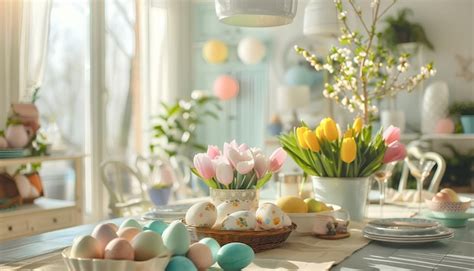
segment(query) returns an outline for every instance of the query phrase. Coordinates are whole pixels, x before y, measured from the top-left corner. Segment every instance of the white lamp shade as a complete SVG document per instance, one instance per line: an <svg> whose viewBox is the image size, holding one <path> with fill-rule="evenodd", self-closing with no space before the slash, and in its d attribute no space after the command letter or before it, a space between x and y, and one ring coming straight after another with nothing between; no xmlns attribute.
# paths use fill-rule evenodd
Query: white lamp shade
<svg viewBox="0 0 474 271"><path fill-rule="evenodd" d="M297 10L297 0L215 0L216 13L219 20L225 24L248 27L266 27L284 25L292 22Z"/></svg>
<svg viewBox="0 0 474 271"><path fill-rule="evenodd" d="M336 37L339 35L339 24L337 16L337 11L333 1L331 0L311 0L307 5L305 9L303 32L305 36Z"/></svg>
<svg viewBox="0 0 474 271"><path fill-rule="evenodd" d="M239 59L245 64L258 64L262 60L266 53L266 46L259 40L252 37L248 37L241 40L238 45L237 51Z"/></svg>
<svg viewBox="0 0 474 271"><path fill-rule="evenodd" d="M310 103L310 87L301 85L299 86L280 86L277 90L277 107L280 111L285 112L291 111L300 107L304 107Z"/></svg>

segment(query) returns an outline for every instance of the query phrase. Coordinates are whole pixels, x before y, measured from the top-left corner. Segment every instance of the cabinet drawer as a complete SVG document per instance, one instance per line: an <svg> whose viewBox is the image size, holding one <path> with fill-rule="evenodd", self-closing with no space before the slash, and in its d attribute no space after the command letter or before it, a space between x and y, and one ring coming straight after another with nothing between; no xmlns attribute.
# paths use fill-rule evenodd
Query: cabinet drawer
<svg viewBox="0 0 474 271"><path fill-rule="evenodd" d="M0 223L0 237L4 237L8 238L20 235L25 235L29 233L28 221L26 220L17 220L9 222L8 221Z"/></svg>
<svg viewBox="0 0 474 271"><path fill-rule="evenodd" d="M70 212L66 212L57 212L41 215L43 216L36 216L29 221L29 224L32 231L37 232L41 232L50 231L56 229L67 227L73 224L73 214Z"/></svg>

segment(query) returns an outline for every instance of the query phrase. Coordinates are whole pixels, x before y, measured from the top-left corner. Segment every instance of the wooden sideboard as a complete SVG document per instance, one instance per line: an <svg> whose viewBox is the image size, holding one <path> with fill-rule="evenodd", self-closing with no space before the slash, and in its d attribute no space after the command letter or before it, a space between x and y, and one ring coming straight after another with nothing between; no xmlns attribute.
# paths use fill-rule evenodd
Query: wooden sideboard
<svg viewBox="0 0 474 271"><path fill-rule="evenodd" d="M84 154L59 154L55 155L36 157L30 157L7 159L0 159L0 169L4 169L11 166L41 162L41 163L57 161L72 161L75 172L75 193L73 201L52 199L44 197L38 198L33 203L11 208L10 209L0 210L0 240L4 240L37 234L49 231L78 225L82 224L83 214L83 194L84 172Z"/></svg>

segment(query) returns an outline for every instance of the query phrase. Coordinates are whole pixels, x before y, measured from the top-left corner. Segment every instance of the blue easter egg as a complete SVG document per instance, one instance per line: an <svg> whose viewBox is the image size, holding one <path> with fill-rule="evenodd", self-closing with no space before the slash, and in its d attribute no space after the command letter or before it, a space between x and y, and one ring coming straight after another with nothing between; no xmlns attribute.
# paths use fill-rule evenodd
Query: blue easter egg
<svg viewBox="0 0 474 271"><path fill-rule="evenodd" d="M190 237L188 232L185 226L182 222L178 221L173 221L164 231L162 235L163 240L165 245L173 255L185 255L189 249L190 243Z"/></svg>
<svg viewBox="0 0 474 271"><path fill-rule="evenodd" d="M191 260L183 256L175 256L170 259L170 260L165 270L168 271L197 271L197 269Z"/></svg>
<svg viewBox="0 0 474 271"><path fill-rule="evenodd" d="M220 248L218 252L217 261L220 267L227 271L240 270L244 268L250 264L255 258L255 254L252 248L245 244L236 242L234 243L230 243L225 245Z"/></svg>
<svg viewBox="0 0 474 271"><path fill-rule="evenodd" d="M161 220L156 220L149 222L144 228L148 230L154 231L155 232L161 235L162 235L164 231L168 226L168 224Z"/></svg>
<svg viewBox="0 0 474 271"><path fill-rule="evenodd" d="M218 252L221 247L219 243L214 239L212 238L207 237L202 239L198 242L204 244L210 248L213 260L213 265L217 260L217 258Z"/></svg>

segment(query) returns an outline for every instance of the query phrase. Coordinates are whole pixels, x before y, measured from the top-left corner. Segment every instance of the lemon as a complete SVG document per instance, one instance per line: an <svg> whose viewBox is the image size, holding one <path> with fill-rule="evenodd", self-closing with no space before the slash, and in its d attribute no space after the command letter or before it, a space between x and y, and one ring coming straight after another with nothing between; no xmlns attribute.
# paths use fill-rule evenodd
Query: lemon
<svg viewBox="0 0 474 271"><path fill-rule="evenodd" d="M308 207L304 201L300 198L296 196L286 196L279 199L278 198L276 205L286 213L307 213L308 211Z"/></svg>

